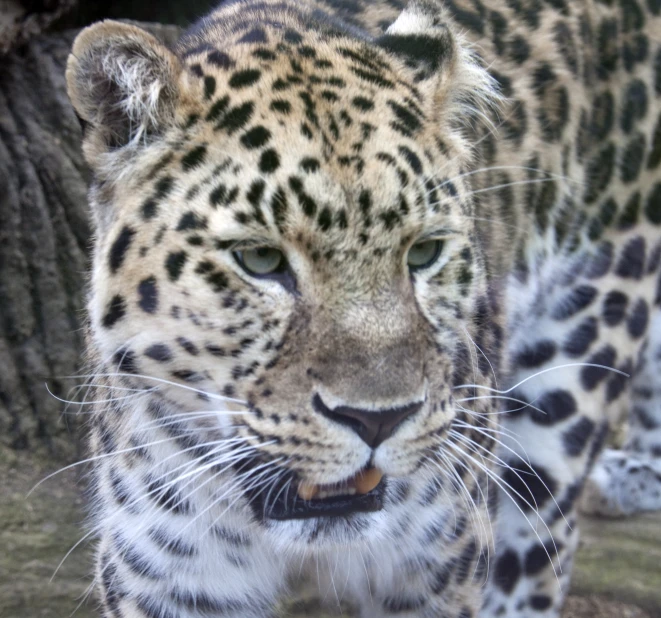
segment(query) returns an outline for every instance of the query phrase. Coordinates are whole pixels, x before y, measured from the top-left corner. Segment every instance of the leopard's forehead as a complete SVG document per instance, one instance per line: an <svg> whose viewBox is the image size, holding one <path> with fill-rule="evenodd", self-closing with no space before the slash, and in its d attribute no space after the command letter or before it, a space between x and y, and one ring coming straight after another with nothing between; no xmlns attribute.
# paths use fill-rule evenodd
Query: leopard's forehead
<svg viewBox="0 0 661 618"><path fill-rule="evenodd" d="M165 141L141 154L151 165L139 164L134 169L150 170L138 180L142 189L137 194L128 182L123 206L147 221L175 227L194 237L194 226L207 225L220 231L217 240L221 248L225 239L248 238L292 243L309 253L314 261L325 254L369 260L410 242L427 230L467 228L461 222L470 208L460 176L465 158L459 138L438 128L433 101L402 62L363 42L339 37L326 41L313 33L274 28L267 25L244 34L241 40L221 50L204 42L183 51L187 95L179 102L178 124ZM158 209L164 199L181 207ZM143 187L151 188L145 199Z"/></svg>

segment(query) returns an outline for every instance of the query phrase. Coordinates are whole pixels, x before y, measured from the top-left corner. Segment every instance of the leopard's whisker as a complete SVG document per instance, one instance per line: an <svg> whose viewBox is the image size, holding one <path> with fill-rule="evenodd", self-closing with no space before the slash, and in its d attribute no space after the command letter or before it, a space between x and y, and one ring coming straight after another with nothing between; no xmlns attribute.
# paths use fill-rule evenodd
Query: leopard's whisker
<svg viewBox="0 0 661 618"><path fill-rule="evenodd" d="M490 434L499 435L511 440L525 452L525 450L518 440L521 438L520 434L501 426L498 428L488 427L481 427L479 428L482 432L486 432ZM472 425L455 419L451 422L451 426L456 426L468 429L476 428L476 425ZM474 417L480 417L479 413L473 413Z"/></svg>
<svg viewBox="0 0 661 618"><path fill-rule="evenodd" d="M189 480L179 488L184 489L197 480L198 477L209 470L222 466L222 469L215 472L206 480L198 485L190 492L182 497L172 508L179 506L187 501L194 494L209 483L217 479L219 475L225 473L231 465L244 459L247 453L254 452L256 446L262 447L271 445L275 442L272 441L258 445L245 445L238 449L234 449L228 452L227 457L220 459L213 459L201 466L197 464L197 462L203 459L209 459L209 454L205 454L196 460L196 468L180 475L175 479L160 487L167 487L179 483L189 477Z"/></svg>
<svg viewBox="0 0 661 618"><path fill-rule="evenodd" d="M484 446L472 441L459 432L454 432L454 435L461 436L463 441L471 442L475 447L486 451L495 463L511 471L525 484L525 481L521 478L520 474L529 474L538 480L549 494L568 527L571 529L571 527L560 507L555 497L546 483L535 470L531 466L530 459L524 448L524 453L527 459L525 459L518 453L506 445L500 440L493 438L495 442L507 450L530 467L530 472L516 469L492 452L488 451ZM479 428L471 426L471 429L476 430L484 435L488 435Z"/></svg>
<svg viewBox="0 0 661 618"><path fill-rule="evenodd" d="M510 499L511 503L513 504L528 523L531 529L542 546L543 546L553 570L558 583L560 586L560 581L557 570L562 571L562 566L559 551L552 533L549 527L539 513L536 507L531 504L507 483L494 473L470 455L449 441L448 445L462 455L470 459L473 463L484 471L501 489ZM534 511L548 533L553 545L558 561L558 570L555 569L552 558L535 527L525 514L520 506L510 493L511 491L520 498L522 502Z"/></svg>
<svg viewBox="0 0 661 618"><path fill-rule="evenodd" d="M268 509L268 503L272 493L277 481L288 472L284 467L278 474L271 486L267 494L264 499L263 515L266 516ZM282 486L277 494L274 499L273 503L276 503L284 488L290 486L292 482L291 478L287 480L287 483Z"/></svg>
<svg viewBox="0 0 661 618"><path fill-rule="evenodd" d="M475 426L465 425L466 427L491 438L497 444L508 451L513 455L526 464L530 469L529 473L538 480L549 494L568 527L572 529L557 501L547 484L534 469L531 464L530 458L525 449L517 439L512 439L524 452L526 459L509 446L499 439L490 434L481 428ZM526 471L520 471L514 468L499 457L494 453L489 454L504 467L511 470L525 485L524 480L520 477L519 473L526 473ZM475 443L481 450L487 450L481 445Z"/></svg>
<svg viewBox="0 0 661 618"><path fill-rule="evenodd" d="M30 496L40 485L56 475L81 465L119 455L124 453L137 451L146 447L176 440L176 436L162 439L148 443L139 445L118 451L114 451L109 453L104 453L78 461L63 467L41 479L37 484L33 486L27 494L26 498Z"/></svg>
<svg viewBox="0 0 661 618"><path fill-rule="evenodd" d="M498 165L496 166L484 167L462 173L448 179L444 179L433 188L437 190L449 183L452 183L462 178L494 171L525 171L543 174L550 179L572 182L581 185L585 184L582 182L567 176L550 172L542 169L528 166L506 165Z"/></svg>
<svg viewBox="0 0 661 618"><path fill-rule="evenodd" d="M494 538L493 526L488 506L488 500L484 493L484 491L475 474L470 468L466 468L471 476L482 498L485 508L484 509L489 527L489 531L484 530L485 534L485 540L480 542L480 551L483 552L485 544L487 551L487 579L488 577L488 573L491 550L491 545L489 541ZM464 482L464 487L474 506L475 511L479 513L479 509L472 496L465 486ZM488 475L486 479L488 486ZM482 521L482 517L480 514L480 521ZM456 476L460 476L456 472L455 472Z"/></svg>
<svg viewBox="0 0 661 618"><path fill-rule="evenodd" d="M489 542L488 532L479 508L475 503L464 481L453 467L448 460L448 454L441 450L435 453L435 457L440 457L441 461L445 463L445 467L441 467L441 463L435 459L429 458L430 462L438 467L443 475L449 475L453 479L456 486L459 489L462 500L466 506L473 526L476 532L479 531L480 552L484 550L484 544Z"/></svg>
<svg viewBox="0 0 661 618"><path fill-rule="evenodd" d="M458 474L454 468L448 464L445 454L442 449L434 454L436 457L440 457L445 461L446 467L445 472L451 476L454 480L456 485L460 490L462 499L468 508L472 522L476 529L481 529L488 540L487 531L478 508L468 490L463 480ZM438 466L439 462L434 459L428 457L428 461ZM480 544L482 548L484 542L480 535Z"/></svg>
<svg viewBox="0 0 661 618"><path fill-rule="evenodd" d="M205 514L240 484L243 479L248 478L256 472L264 468L268 468L259 475L260 479L262 475L271 472L267 469L274 466L282 460L280 459L275 460L266 462L239 475L233 480L234 482L231 487L219 498L212 500L210 505L205 508L200 512L182 528L181 532L184 532L198 520L201 516ZM226 509L222 514L223 514L228 510Z"/></svg>
<svg viewBox="0 0 661 618"><path fill-rule="evenodd" d="M165 415L136 427L136 429L157 428L161 428L171 426L184 424L188 421L192 421L206 418L213 419L223 416L244 416L255 414L251 410L242 411L220 410L200 410L171 415ZM193 427L198 432L199 428Z"/></svg>
<svg viewBox="0 0 661 618"><path fill-rule="evenodd" d="M239 500L245 497L245 493L258 489L267 485L275 480L272 475L273 471L268 467L275 467L279 461L274 460L262 465L268 469L258 475L255 479L251 479L250 483L245 487L241 487L241 481L249 476L254 471L249 471L244 475L237 477L224 494L218 498L211 498L207 503L212 503L202 512L195 519L202 515L215 506L219 505L223 501L225 497L238 489L238 494L218 516L213 521L207 529L207 534L215 525L232 507Z"/></svg>
<svg viewBox="0 0 661 618"><path fill-rule="evenodd" d="M103 377L137 378L154 381L163 384L204 395L210 398L242 405L249 405L246 401L213 393L187 385L178 383L173 381L144 374L134 373L111 372L111 373L84 374L69 376L60 376L60 379L78 379L82 378L91 379Z"/></svg>
<svg viewBox="0 0 661 618"><path fill-rule="evenodd" d="M80 406L92 405L122 401L129 399L138 398L142 396L151 394L158 387L155 387L135 393L119 397L114 397L105 399L101 399L89 401L82 401L68 400L60 397L54 394L47 383L45 383L45 387L49 395L61 402L69 405Z"/></svg>
<svg viewBox="0 0 661 618"><path fill-rule="evenodd" d="M482 355L486 361L488 363L492 373L496 387L498 386L497 382L497 378L495 370L491 362L488 358L483 350L477 344L471 336L467 329L462 324L462 328L466 335L472 344Z"/></svg>
<svg viewBox="0 0 661 618"><path fill-rule="evenodd" d="M575 363L568 363L544 369L537 372L523 379L508 389L504 390L500 390L487 386L476 384L463 384L452 387L453 389L468 388L473 388L485 390L501 394L507 394L518 388L525 383L535 378L552 371L575 367L591 367L598 368L610 371L629 378L631 375L616 368L594 363L587 363L577 362Z"/></svg>
<svg viewBox="0 0 661 618"><path fill-rule="evenodd" d="M487 413L480 413L474 412L462 407L462 411L470 412L476 414L484 414L485 416L494 415L501 415L519 411L528 408L532 409L546 416L547 412L533 405L532 402L528 402L512 397L497 395L484 395L480 396L463 397L455 399L453 400L460 403L463 402L487 399L504 400L511 401L522 404L520 408L515 408L510 410Z"/></svg>

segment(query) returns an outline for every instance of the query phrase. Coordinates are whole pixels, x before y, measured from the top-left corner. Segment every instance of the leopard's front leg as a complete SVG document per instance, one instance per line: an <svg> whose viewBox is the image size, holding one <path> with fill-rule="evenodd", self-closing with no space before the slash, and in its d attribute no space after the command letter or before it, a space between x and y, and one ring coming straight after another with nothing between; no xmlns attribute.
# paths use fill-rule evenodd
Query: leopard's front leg
<svg viewBox="0 0 661 618"><path fill-rule="evenodd" d="M654 302L656 271L646 269L646 248L658 241L653 231L635 231L585 250L561 270L529 287L529 296L520 288L511 335L512 387L497 394L505 401L499 456L502 461L502 480L496 540L497 551L482 616L557 618L569 586L573 557L578 542L577 501L605 440L609 426L629 390L629 375L634 373L645 339L648 322L637 317L636 306L647 310ZM629 297L637 299L630 310L613 300ZM639 278L628 276L630 263L642 270Z"/></svg>

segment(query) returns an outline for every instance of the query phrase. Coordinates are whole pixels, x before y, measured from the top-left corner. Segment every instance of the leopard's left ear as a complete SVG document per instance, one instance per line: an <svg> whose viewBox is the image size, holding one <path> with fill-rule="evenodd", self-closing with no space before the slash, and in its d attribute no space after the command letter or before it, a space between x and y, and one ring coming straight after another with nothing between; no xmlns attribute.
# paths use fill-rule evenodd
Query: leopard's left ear
<svg viewBox="0 0 661 618"><path fill-rule="evenodd" d="M454 116L465 114L483 116L487 110L499 106L500 96L497 84L458 32L454 32L452 18L441 0L411 0L405 9L381 37L376 40L377 44L389 53L401 59L413 73L414 80L433 97L444 113Z"/></svg>
<svg viewBox="0 0 661 618"><path fill-rule="evenodd" d="M173 122L178 94L178 77L182 70L178 58L154 37L140 28L119 22L105 21L93 25L83 30L75 40L67 65L66 75L69 97L79 117L86 123L85 152L89 159L105 151L141 142L145 137L156 134Z"/></svg>

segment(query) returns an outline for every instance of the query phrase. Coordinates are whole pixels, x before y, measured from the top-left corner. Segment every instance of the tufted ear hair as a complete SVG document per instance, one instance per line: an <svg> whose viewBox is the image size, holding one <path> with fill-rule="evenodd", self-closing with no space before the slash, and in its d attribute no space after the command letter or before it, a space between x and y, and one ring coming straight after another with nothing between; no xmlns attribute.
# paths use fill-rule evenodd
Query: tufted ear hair
<svg viewBox="0 0 661 618"><path fill-rule="evenodd" d="M79 117L86 127L85 152L89 159L105 151L136 143L156 134L174 120L175 105L179 95L177 82L181 67L178 58L154 37L138 27L113 21L104 21L84 29L76 39L67 63L66 76L69 97Z"/></svg>
<svg viewBox="0 0 661 618"><path fill-rule="evenodd" d="M406 8L381 37L376 40L377 44L390 53L400 58L414 73L414 78L421 87L432 90L435 101L443 112L461 123L478 117L490 124L489 113L500 105L501 99L497 83L484 68L480 59L458 33L451 30L452 19L441 0L411 0Z"/></svg>

